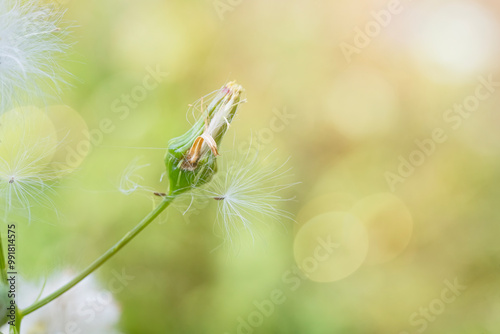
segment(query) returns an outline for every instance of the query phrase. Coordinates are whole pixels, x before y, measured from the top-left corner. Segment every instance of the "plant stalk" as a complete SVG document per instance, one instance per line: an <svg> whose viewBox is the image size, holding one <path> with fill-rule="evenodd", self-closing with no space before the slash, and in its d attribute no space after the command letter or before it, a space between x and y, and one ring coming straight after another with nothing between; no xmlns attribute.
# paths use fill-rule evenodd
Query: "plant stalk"
<svg viewBox="0 0 500 334"><path fill-rule="evenodd" d="M28 307L20 312L23 317L46 305L69 290L97 269L118 252L133 239L153 221L170 205L175 198L175 196L166 196L160 204L152 211L136 226L130 231L119 241L72 280L51 294Z"/></svg>

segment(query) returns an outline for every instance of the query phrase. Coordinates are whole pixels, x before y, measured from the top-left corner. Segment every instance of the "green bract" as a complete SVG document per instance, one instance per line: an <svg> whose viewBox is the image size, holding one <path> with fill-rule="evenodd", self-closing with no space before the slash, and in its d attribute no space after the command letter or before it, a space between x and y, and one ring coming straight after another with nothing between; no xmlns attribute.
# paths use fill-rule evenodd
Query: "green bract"
<svg viewBox="0 0 500 334"><path fill-rule="evenodd" d="M224 86L218 91L206 110L202 109L203 113L191 129L181 136L173 139L169 142L168 149L165 159L166 168L168 173L170 185L169 191L169 195L181 193L197 186L200 186L210 181L217 170L216 158L221 141L236 113L239 105L243 88L234 82L230 82Z"/></svg>

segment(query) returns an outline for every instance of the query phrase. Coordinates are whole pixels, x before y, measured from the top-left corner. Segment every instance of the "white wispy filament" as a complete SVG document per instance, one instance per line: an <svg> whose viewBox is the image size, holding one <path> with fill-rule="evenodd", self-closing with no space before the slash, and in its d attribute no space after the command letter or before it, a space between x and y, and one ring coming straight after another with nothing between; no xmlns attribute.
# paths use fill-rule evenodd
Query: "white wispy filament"
<svg viewBox="0 0 500 334"><path fill-rule="evenodd" d="M57 212L49 196L53 191L52 185L60 175L60 170L53 167L53 158L59 147L59 142L53 126L48 117L41 111L35 108L24 108L9 111L0 116L0 204L0 212L3 211L6 216L15 211L27 216L31 222L31 211L34 206L48 207L53 209Z"/></svg>
<svg viewBox="0 0 500 334"><path fill-rule="evenodd" d="M140 184L143 183L144 179L140 174L139 171L145 168L150 166L150 164L139 165L139 158L134 158L129 164L123 172L120 178L120 183L118 188L120 192L126 195L130 195L138 190L144 190L149 191L150 195L153 191L147 188Z"/></svg>
<svg viewBox="0 0 500 334"><path fill-rule="evenodd" d="M0 0L0 113L18 105L24 105L32 103L38 98L45 98L59 92L60 86L64 81L61 75L63 71L59 63L61 56L65 54L69 45L64 41L66 32L62 23L62 12L39 1L33 0L22 1L18 0Z"/></svg>
<svg viewBox="0 0 500 334"><path fill-rule="evenodd" d="M235 163L225 166L202 192L217 201L218 207L218 213L217 222L223 232L226 241L232 242L232 237L243 230L250 234L253 240L257 225L272 222L282 223L283 220L293 220L292 214L281 208L283 203L292 199L283 197L283 191L297 184L289 182L291 168L287 167L288 160L281 164L268 161L270 157L261 160L257 154L254 156L241 159L234 159Z"/></svg>

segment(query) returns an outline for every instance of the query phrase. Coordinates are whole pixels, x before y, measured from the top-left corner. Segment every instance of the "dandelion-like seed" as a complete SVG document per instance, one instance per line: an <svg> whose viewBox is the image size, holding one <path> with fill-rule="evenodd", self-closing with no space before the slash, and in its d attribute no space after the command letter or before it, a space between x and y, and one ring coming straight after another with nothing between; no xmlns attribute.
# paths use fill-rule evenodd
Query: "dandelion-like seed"
<svg viewBox="0 0 500 334"><path fill-rule="evenodd" d="M283 203L293 199L283 197L283 191L299 183L289 182L291 175L291 168L287 167L288 160L281 164L270 161L271 155L263 159L259 159L258 153L252 156L248 155L241 159L234 159L234 163L226 165L214 178L210 184L202 190L202 194L211 198L217 202L218 208L217 222L227 241L232 242L233 237L242 230L248 232L254 241L257 225L266 225L270 222L278 222L282 224L283 220L293 221L293 216L287 211L281 208Z"/></svg>
<svg viewBox="0 0 500 334"><path fill-rule="evenodd" d="M28 158L32 152L24 151L24 154L12 162L8 162L0 157L0 198L3 198L5 205L4 210L6 214L16 209L26 210L29 220L31 220L31 210L33 205L47 206L54 207L49 195L55 192L48 182L57 180L57 174L48 170L38 169L42 165L37 166L34 160L29 161ZM50 151L45 153L49 155Z"/></svg>
<svg viewBox="0 0 500 334"><path fill-rule="evenodd" d="M58 62L68 49L68 45L64 40L66 32L62 23L63 13L37 0L0 0L0 113L15 106L33 103L35 97L44 98L51 95L57 95L60 91L60 85L65 82L61 75L64 72Z"/></svg>
<svg viewBox="0 0 500 334"><path fill-rule="evenodd" d="M58 170L53 168L52 163L59 144L54 128L49 118L42 112L35 108L24 108L7 112L0 117L0 198L4 204L4 208L0 208L6 215L13 211L18 210L27 215L31 222L31 208L36 205L55 208L49 196L53 191L52 184L60 175Z"/></svg>

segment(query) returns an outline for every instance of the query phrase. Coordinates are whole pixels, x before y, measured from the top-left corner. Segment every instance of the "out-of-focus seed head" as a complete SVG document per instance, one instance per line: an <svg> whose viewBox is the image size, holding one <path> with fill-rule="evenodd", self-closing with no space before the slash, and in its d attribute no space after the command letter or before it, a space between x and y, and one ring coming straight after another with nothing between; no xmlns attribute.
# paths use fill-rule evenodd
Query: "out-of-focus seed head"
<svg viewBox="0 0 500 334"><path fill-rule="evenodd" d="M14 107L33 104L39 99L45 100L58 95L61 90L61 85L65 83L62 74L68 74L61 67L60 61L67 52L69 45L66 41L67 28L63 20L64 12L53 6L39 0L0 0L0 114Z"/></svg>

